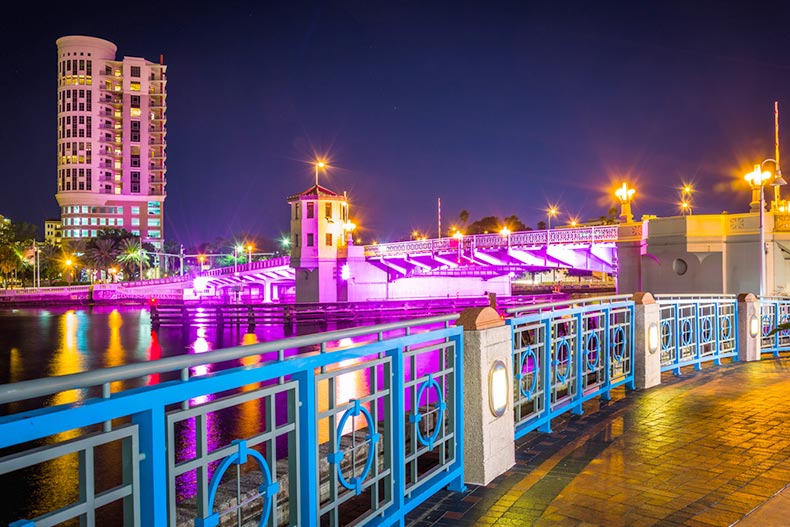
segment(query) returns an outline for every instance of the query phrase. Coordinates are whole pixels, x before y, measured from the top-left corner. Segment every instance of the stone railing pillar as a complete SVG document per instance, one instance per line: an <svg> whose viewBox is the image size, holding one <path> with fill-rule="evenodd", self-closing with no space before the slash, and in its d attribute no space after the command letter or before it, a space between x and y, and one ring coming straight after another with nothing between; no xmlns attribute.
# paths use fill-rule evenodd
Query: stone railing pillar
<svg viewBox="0 0 790 527"><path fill-rule="evenodd" d="M633 297L635 305L634 336L634 381L636 389L644 389L661 384L660 347L660 319L659 306L652 295L648 292L636 292Z"/></svg>
<svg viewBox="0 0 790 527"><path fill-rule="evenodd" d="M492 307L467 308L462 312L457 324L464 327L464 455L465 462L464 477L466 482L485 486L515 464L513 400L512 332Z"/></svg>
<svg viewBox="0 0 790 527"><path fill-rule="evenodd" d="M761 310L760 302L754 294L750 293L742 293L737 296L738 304L738 360L742 362L761 360L761 348L760 343L762 331Z"/></svg>

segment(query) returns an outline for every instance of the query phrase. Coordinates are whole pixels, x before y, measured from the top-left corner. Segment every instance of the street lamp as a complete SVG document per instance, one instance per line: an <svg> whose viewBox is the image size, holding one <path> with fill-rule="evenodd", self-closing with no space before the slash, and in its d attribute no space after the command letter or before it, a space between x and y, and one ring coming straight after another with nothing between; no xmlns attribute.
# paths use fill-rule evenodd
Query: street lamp
<svg viewBox="0 0 790 527"><path fill-rule="evenodd" d="M755 164L753 171L745 175L746 181L750 183L753 189L759 191L759 244L760 258L759 281L759 291L760 297L764 296L766 291L765 282L765 255L766 251L765 242L764 215L765 210L764 193L764 188L765 184L771 177L771 173L762 171L762 164L770 161L775 162L773 159L766 159L760 164ZM771 185L774 186L781 186L787 183L777 172Z"/></svg>
<svg viewBox="0 0 790 527"><path fill-rule="evenodd" d="M621 222L626 223L631 223L633 220L633 215L631 211L631 202L635 193L635 189L627 187L627 183L623 182L622 186L615 191L615 194L621 202L621 215L620 213Z"/></svg>
<svg viewBox="0 0 790 527"><path fill-rule="evenodd" d="M66 267L67 267L69 280L68 279L69 284L70 284L73 278L72 273L72 268L71 270L72 264L72 260L69 258L67 258L64 263Z"/></svg>
<svg viewBox="0 0 790 527"><path fill-rule="evenodd" d="M559 213L558 209L554 206L552 204L547 211L547 217L548 221L547 226L548 230L551 230L551 218Z"/></svg>
<svg viewBox="0 0 790 527"><path fill-rule="evenodd" d="M315 185L318 186L318 176L319 168L323 168L326 166L325 162L321 160L317 160L315 163Z"/></svg>
<svg viewBox="0 0 790 527"><path fill-rule="evenodd" d="M693 189L690 184L684 183L681 189L681 213L684 215L688 215L692 214L691 200L691 196Z"/></svg>
<svg viewBox="0 0 790 527"><path fill-rule="evenodd" d="M500 230L500 234L504 236L506 238L507 246L508 254L510 250L510 236L511 232L507 226L505 226Z"/></svg>
<svg viewBox="0 0 790 527"><path fill-rule="evenodd" d="M247 246L248 260L248 267L251 263L251 252L253 248L252 244L248 244Z"/></svg>
<svg viewBox="0 0 790 527"><path fill-rule="evenodd" d="M139 280L142 281L143 279L143 264L144 250L141 245L138 252L139 268Z"/></svg>
<svg viewBox="0 0 790 527"><path fill-rule="evenodd" d="M343 225L343 228L346 233L346 242L349 246L353 245L353 232L357 226L353 222L349 221Z"/></svg>
<svg viewBox="0 0 790 527"><path fill-rule="evenodd" d="M462 244L463 234L460 230L456 230L453 235L453 239L454 237L458 242L458 263L462 262L461 261L462 251Z"/></svg>

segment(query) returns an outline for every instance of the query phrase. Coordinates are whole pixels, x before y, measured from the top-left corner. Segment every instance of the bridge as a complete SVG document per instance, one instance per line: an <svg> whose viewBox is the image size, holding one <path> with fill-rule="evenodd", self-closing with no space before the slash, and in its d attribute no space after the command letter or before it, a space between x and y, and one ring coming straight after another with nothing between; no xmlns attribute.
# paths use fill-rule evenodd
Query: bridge
<svg viewBox="0 0 790 527"><path fill-rule="evenodd" d="M606 467L604 476L618 482L597 495L623 498L590 511L594 495L560 510L548 511L539 494L529 495L510 519L531 517L529 510L542 510L546 521L563 516L600 524L622 523L625 517L678 523L719 514L736 521L784 488L790 475L778 465L788 458L785 438L758 387L785 378L770 398L780 416L786 406L787 371L781 356L790 349L790 335L777 326L790 318L790 299L700 295L658 296L640 293L508 308L505 320L489 308L472 308L456 314L304 336L0 386L0 477L7 481L25 471L41 472L43 465L58 467L57 488L75 488L73 495L39 499L32 515L12 520L11 527L47 526L74 520L89 525L265 525L423 525L435 498L463 505L444 513L448 522L473 506L466 493L502 479L515 462L515 444L522 440L552 446L553 428L565 418L590 427L586 432L596 437L610 402L650 396L657 404L637 405L627 422L649 416L651 426L624 431L637 436L646 450L627 448ZM726 370L743 372L734 376L737 386L721 382L692 413L681 403L671 412L666 405L689 389L673 390L673 377L713 375ZM518 484L523 491L541 479L569 450L561 446L543 466ZM754 375L757 361L777 362L770 375ZM702 434L686 434L699 420L713 419ZM503 497L499 508L480 500L496 515L514 504ZM732 399L749 386L759 391L742 402ZM764 422L772 440L755 434L755 421ZM654 496L650 490L669 481L663 477L679 477ZM684 457L681 442L699 454ZM708 463L720 469L714 478L707 473ZM693 479L694 485L684 493L675 492ZM622 420L609 431L623 434ZM659 471L664 459L672 462L667 471ZM751 487L758 475L773 474ZM730 415L736 406L746 413Z"/></svg>
<svg viewBox="0 0 790 527"><path fill-rule="evenodd" d="M367 245L361 248L366 264L386 272L388 281L420 277L477 277L488 279L495 277L510 277L524 273L563 269L615 274L617 269L616 247L618 226L595 226L589 227L517 232L506 234L483 234ZM183 290L183 298L187 300L257 301L268 302L277 301L294 294L295 274L290 258L286 256L267 260L227 266L186 276L122 283L118 293L120 297L132 295L169 298Z"/></svg>
<svg viewBox="0 0 790 527"><path fill-rule="evenodd" d="M503 234L487 234L469 235L458 238L446 238L368 245L364 249L365 258L370 262L391 270L403 277L418 273L436 276L451 275L500 275L556 269L567 269L602 272L611 274L616 272L616 244L618 237L618 227L614 225L534 231L525 231Z"/></svg>

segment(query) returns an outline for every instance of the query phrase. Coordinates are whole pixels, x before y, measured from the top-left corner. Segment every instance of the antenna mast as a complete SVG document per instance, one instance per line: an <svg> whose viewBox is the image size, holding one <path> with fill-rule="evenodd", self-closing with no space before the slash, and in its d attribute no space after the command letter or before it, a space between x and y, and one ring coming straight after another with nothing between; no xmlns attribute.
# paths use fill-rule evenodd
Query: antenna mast
<svg viewBox="0 0 790 527"><path fill-rule="evenodd" d="M438 200L437 205L438 203L438 238L442 238L441 219L441 198L439 197L436 199Z"/></svg>
<svg viewBox="0 0 790 527"><path fill-rule="evenodd" d="M776 171L775 176L777 179L781 177L780 160L779 137L779 118L778 101L775 101L774 116L775 114L775 151ZM781 201L780 190L780 185L774 185L774 207L779 209Z"/></svg>

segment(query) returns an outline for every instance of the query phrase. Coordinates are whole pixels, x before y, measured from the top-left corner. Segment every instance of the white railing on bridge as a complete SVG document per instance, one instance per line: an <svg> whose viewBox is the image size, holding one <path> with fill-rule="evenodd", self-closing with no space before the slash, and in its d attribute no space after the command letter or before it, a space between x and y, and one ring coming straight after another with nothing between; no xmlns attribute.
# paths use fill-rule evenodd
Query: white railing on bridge
<svg viewBox="0 0 790 527"><path fill-rule="evenodd" d="M289 265L290 260L290 256L283 256L281 257L273 258L254 262L227 266L206 271L200 273L199 276L220 276L230 274L237 272L242 272L286 266Z"/></svg>
<svg viewBox="0 0 790 527"><path fill-rule="evenodd" d="M407 254L424 254L457 250L460 242L463 249L487 249L532 246L542 246L547 244L579 244L612 243L618 240L618 225L601 226L533 231L520 231L505 235L497 233L491 234L481 234L464 236L461 240L454 238L442 238L426 240L417 240L365 246L365 256L372 257L400 256Z"/></svg>

